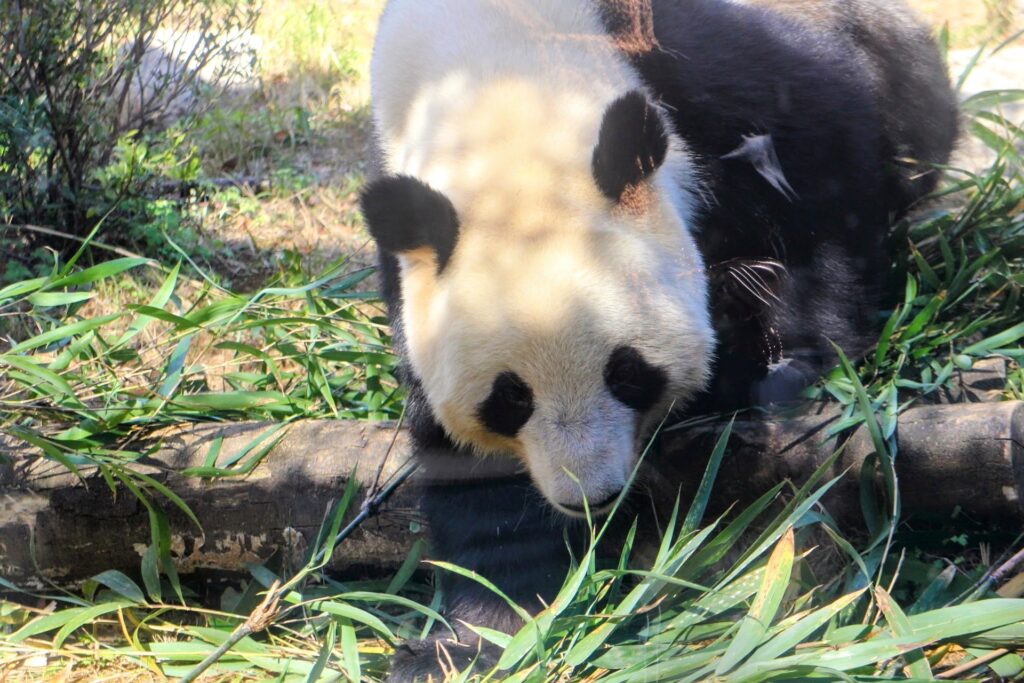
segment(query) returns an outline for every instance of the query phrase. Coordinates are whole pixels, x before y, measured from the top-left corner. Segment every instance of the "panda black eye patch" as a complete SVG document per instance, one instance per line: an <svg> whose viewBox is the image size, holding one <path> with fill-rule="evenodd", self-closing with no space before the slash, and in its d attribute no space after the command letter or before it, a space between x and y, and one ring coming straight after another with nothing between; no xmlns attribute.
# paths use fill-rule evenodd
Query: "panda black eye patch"
<svg viewBox="0 0 1024 683"><path fill-rule="evenodd" d="M498 375L494 381L490 394L477 408L477 417L487 429L497 434L513 438L526 423L534 411L533 392L527 383L514 372L505 372Z"/></svg>
<svg viewBox="0 0 1024 683"><path fill-rule="evenodd" d="M636 348L629 346L620 346L613 351L604 369L604 381L609 390L616 399L628 407L638 411L646 411L657 403L664 391L668 381L665 371L647 362Z"/></svg>

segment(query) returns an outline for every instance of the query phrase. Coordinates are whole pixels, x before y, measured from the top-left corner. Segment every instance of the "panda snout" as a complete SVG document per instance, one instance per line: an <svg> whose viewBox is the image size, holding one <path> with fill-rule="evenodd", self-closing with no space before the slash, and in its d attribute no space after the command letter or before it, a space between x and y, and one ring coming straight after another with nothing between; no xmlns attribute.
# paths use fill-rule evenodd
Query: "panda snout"
<svg viewBox="0 0 1024 683"><path fill-rule="evenodd" d="M618 491L610 494L601 500L588 499L587 504L591 513L595 515L600 515L610 510L610 509L622 493L621 487ZM561 506L571 513L582 516L586 514L587 509L581 504L561 504Z"/></svg>

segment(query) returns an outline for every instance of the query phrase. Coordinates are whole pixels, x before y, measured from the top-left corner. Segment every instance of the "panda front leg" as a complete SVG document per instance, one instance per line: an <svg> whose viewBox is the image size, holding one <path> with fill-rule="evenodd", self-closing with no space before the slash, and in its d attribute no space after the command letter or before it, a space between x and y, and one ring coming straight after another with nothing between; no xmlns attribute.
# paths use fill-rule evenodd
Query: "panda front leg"
<svg viewBox="0 0 1024 683"><path fill-rule="evenodd" d="M457 477L438 477L436 463L426 466L428 481L422 484L422 508L432 536L432 557L478 573L529 613L535 614L556 595L563 582L570 562L567 533L573 532L572 523L548 506L526 475L468 477L480 462L468 455L454 458ZM441 576L445 599L445 616L456 634L441 628L425 640L408 642L399 647L392 660L388 681L399 683L445 679L445 671L464 670L475 663L476 671L487 671L497 663L501 650L480 640L466 624L514 634L522 625L522 619L505 600L477 582L449 572Z"/></svg>

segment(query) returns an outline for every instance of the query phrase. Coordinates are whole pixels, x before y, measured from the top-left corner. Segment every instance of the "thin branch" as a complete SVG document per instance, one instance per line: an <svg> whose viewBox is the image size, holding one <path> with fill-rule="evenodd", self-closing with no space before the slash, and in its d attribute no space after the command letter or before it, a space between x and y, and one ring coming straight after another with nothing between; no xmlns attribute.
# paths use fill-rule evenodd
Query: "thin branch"
<svg viewBox="0 0 1024 683"><path fill-rule="evenodd" d="M249 617L232 632L231 636L194 668L179 679L179 683L190 683L201 675L244 638L254 633L260 632L272 623L276 617L281 596L280 580L275 580L261 604L251 613Z"/></svg>
<svg viewBox="0 0 1024 683"><path fill-rule="evenodd" d="M280 580L276 579L262 602L250 615L217 649L179 680L179 683L192 683L241 640L268 627L278 615L278 605L285 593L291 590L294 579L282 586ZM334 543L321 549L310 564L315 565L323 561L327 547L336 547L367 519L378 512L380 507L418 468L418 463L410 462L389 485L365 501L356 517L336 535Z"/></svg>
<svg viewBox="0 0 1024 683"><path fill-rule="evenodd" d="M990 577L991 584L996 585L1000 584L1008 577L1011 572L1015 571L1020 564L1024 563L1024 549L1022 549L992 573Z"/></svg>
<svg viewBox="0 0 1024 683"><path fill-rule="evenodd" d="M85 243L87 239L57 230L41 226L26 224L7 224L0 227L9 228L15 230L43 234L81 243ZM89 244L104 250L110 251L124 257L133 258L142 258L147 259L147 265L162 270L162 268L157 261L128 250L101 242L97 240L89 240Z"/></svg>
<svg viewBox="0 0 1024 683"><path fill-rule="evenodd" d="M948 670L936 675L936 678L944 680L956 678L972 670L1001 658L1010 652L1006 649L999 649L982 656Z"/></svg>
<svg viewBox="0 0 1024 683"><path fill-rule="evenodd" d="M371 496L363 503L359 512L348 525L338 533L331 547L336 547L349 536L365 521L379 511L380 506L389 499L393 493L419 469L419 462L407 462L403 470L394 478L392 482L376 494ZM326 547L319 550L313 561L313 565L325 560Z"/></svg>

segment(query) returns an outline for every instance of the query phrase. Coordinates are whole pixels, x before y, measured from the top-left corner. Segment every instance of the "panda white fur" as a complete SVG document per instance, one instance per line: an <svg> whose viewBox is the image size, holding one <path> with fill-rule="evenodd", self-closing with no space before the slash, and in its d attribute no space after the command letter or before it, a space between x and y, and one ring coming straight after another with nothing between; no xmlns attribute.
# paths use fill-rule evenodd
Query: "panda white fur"
<svg viewBox="0 0 1024 683"><path fill-rule="evenodd" d="M886 264L883 243L890 220L933 186L934 177L896 165L896 156L944 162L956 132L956 110L938 51L902 6L885 10L905 22L902 27L841 13L830 0L764 0L741 4L715 0L578 0L390 0L382 17L371 67L377 175L360 197L366 223L380 250L383 284L410 395L406 413L425 476L423 507L432 531L435 556L483 573L522 605L535 610L558 588L568 562L566 535L579 541L585 497L596 514L607 510L622 491L651 430L670 407L706 410L789 398L832 361L831 340L858 354L874 333ZM512 631L519 621L503 602L473 582L455 579L447 589L450 620ZM433 642L406 645L394 664L392 678L404 681L439 671ZM623 18L640 10L654 23L649 49L625 49ZM921 99L903 115L901 97ZM462 663L477 651L464 643Z"/></svg>
<svg viewBox="0 0 1024 683"><path fill-rule="evenodd" d="M665 374L665 389L651 409L695 394L707 381L713 344L704 265L689 229L695 201L688 154L644 98L642 82L607 37L596 15L571 2L392 2L382 19L373 68L375 122L388 174L406 178L381 181L367 192L368 222L380 240L381 224L394 219L395 205L420 197L454 207L443 219L455 245L450 255L440 255L428 244L398 252L403 297L402 328L411 371L419 378L428 402L452 440L483 453L514 453L525 461L543 495L564 511L582 511L584 493L594 502L615 499L634 466L639 435L633 409L615 397L602 378L608 360L618 347L635 349ZM592 159L606 109L618 105L639 134L652 133L655 150L636 149L665 157L659 168L622 203L607 198L595 181ZM499 376L530 390L533 409L526 423L496 428L481 421L479 413ZM449 32L442 49L429 49L440 25ZM415 30L421 31L416 42L406 39ZM627 157L609 163L634 163Z"/></svg>

